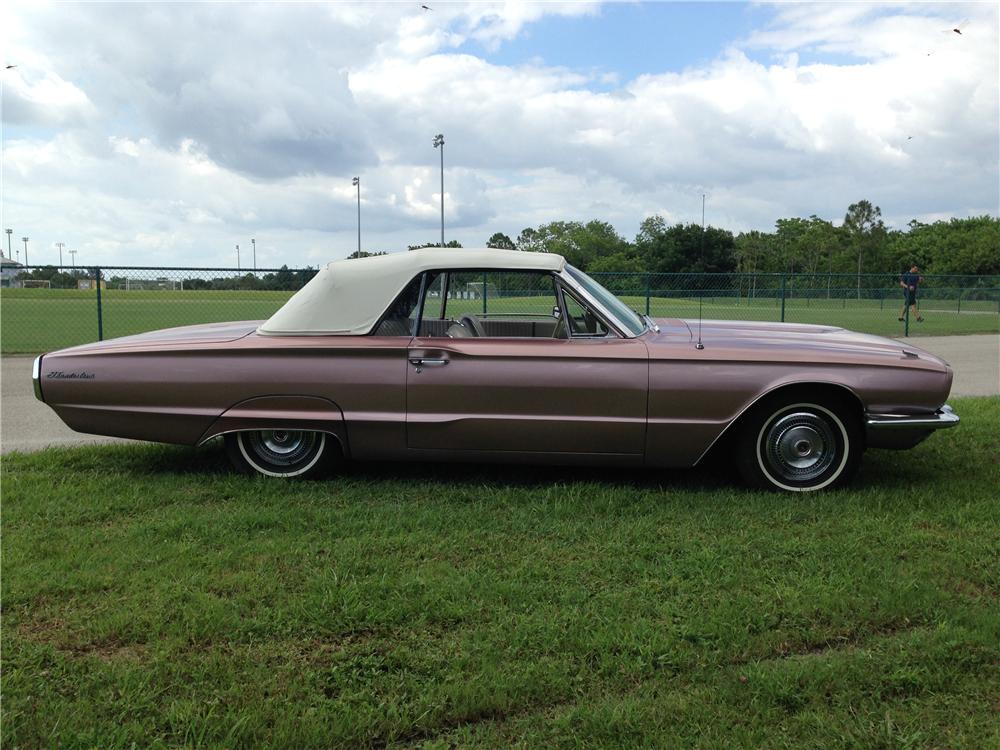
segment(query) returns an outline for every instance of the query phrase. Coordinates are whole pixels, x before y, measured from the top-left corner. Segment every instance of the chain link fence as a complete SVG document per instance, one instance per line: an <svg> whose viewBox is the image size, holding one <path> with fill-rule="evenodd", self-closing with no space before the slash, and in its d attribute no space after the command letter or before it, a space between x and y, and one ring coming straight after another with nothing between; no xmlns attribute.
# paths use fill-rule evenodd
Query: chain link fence
<svg viewBox="0 0 1000 750"><path fill-rule="evenodd" d="M162 328L200 323L266 319L317 272L313 269L231 269L130 267L73 268L5 265L0 282L0 350L4 353L35 353ZM1000 333L1000 276L925 276L919 287L918 302L923 322L914 321L904 309L899 274L674 274L620 273L592 275L636 311L658 317L777 321L833 325L881 335ZM520 273L453 273L447 289L429 291L432 306L436 295L450 319L466 312L498 322L516 322L518 316L549 315L555 302L551 289Z"/></svg>

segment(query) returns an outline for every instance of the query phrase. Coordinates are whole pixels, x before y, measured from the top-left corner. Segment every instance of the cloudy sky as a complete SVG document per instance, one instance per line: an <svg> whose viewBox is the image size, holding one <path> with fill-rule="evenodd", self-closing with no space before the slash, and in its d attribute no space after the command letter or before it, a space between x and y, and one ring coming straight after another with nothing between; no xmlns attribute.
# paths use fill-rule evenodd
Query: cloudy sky
<svg viewBox="0 0 1000 750"><path fill-rule="evenodd" d="M864 197L879 205L889 223L1000 213L998 5L983 4L449 3L422 1L378 4L4 3L0 9L0 55L3 90L2 226L28 237L31 262L55 262L57 240L78 251L77 263L234 266L238 243L247 266L251 236L257 240L257 266L316 264L351 253L357 245L355 175L361 176L362 245L365 250L394 250L439 238L439 153L431 146L434 133L445 133L446 239L479 246L496 230L515 237L522 228L554 220L606 220L631 239L643 218L656 212L671 221L700 221L701 193L707 194L709 223L736 231L771 228L778 217L819 215L840 222L848 204Z"/></svg>

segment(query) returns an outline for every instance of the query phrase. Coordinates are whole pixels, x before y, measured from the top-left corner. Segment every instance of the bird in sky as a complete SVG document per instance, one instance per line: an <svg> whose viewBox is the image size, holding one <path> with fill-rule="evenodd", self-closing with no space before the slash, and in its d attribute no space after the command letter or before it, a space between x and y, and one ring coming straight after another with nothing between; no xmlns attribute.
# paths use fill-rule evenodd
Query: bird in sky
<svg viewBox="0 0 1000 750"><path fill-rule="evenodd" d="M966 18L961 21L952 28L942 30L942 33L953 33L959 35L963 35L962 29L963 29L967 26L969 19Z"/></svg>
<svg viewBox="0 0 1000 750"><path fill-rule="evenodd" d="M7 65L6 68L8 70L13 69L17 67L17 65Z"/></svg>
<svg viewBox="0 0 1000 750"><path fill-rule="evenodd" d="M426 5L422 5L420 6L423 10L428 11L432 11L433 9Z"/></svg>

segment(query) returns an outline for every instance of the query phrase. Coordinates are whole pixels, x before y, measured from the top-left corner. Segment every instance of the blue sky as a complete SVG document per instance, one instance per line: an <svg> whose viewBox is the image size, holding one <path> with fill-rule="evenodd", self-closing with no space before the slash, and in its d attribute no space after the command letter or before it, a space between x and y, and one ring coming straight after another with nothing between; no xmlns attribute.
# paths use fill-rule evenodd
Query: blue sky
<svg viewBox="0 0 1000 750"><path fill-rule="evenodd" d="M362 243L367 250L396 250L437 237L440 201L437 152L429 145L435 132L446 134L446 237L474 247L498 230L515 237L523 228L557 220L606 220L630 240L645 217L657 214L672 222L699 219L701 193L708 194L708 222L735 231L772 228L777 218L816 215L839 222L849 204L865 198L880 206L890 225L1000 212L1000 64L996 4L516 3L432 3L428 13L416 3L255 3L5 4L0 7L4 62L18 67L3 74L3 146L2 222L51 256L55 241L80 249L79 262L180 265L232 264L233 247L255 237L261 264L313 265L353 251L357 229L353 176L362 175ZM961 37L947 30L969 17Z"/></svg>
<svg viewBox="0 0 1000 750"><path fill-rule="evenodd" d="M497 65L520 65L537 61L550 66L560 66L587 73L613 73L620 85L644 74L676 73L707 65L759 29L768 27L775 20L775 8L769 5L727 2L698 2L614 3L603 6L597 14L572 17L545 17L527 27L521 35L494 48L472 41L461 47ZM809 47L799 50L800 63L856 64L860 59L852 55L823 52ZM774 63L774 51L744 46L741 50L751 59L766 65ZM888 15L892 10L884 8L873 15ZM612 91L616 84L606 83L603 87Z"/></svg>

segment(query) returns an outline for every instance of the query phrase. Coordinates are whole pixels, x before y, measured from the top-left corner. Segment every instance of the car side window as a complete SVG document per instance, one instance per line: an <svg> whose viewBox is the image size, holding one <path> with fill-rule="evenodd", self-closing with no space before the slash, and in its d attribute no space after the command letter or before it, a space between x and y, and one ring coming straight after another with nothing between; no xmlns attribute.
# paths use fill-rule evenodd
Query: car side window
<svg viewBox="0 0 1000 750"><path fill-rule="evenodd" d="M404 289L393 302L371 334L375 336L412 336L420 298L420 291L424 274L418 274Z"/></svg>
<svg viewBox="0 0 1000 750"><path fill-rule="evenodd" d="M601 338L609 336L611 332L607 326L590 307L579 300L563 287L563 296L565 311L565 322L571 337L594 338Z"/></svg>
<svg viewBox="0 0 1000 750"><path fill-rule="evenodd" d="M441 336L453 338L551 338L558 332L558 299L552 275L545 272L481 270L448 271L438 287L428 287L421 324L421 336Z"/></svg>

